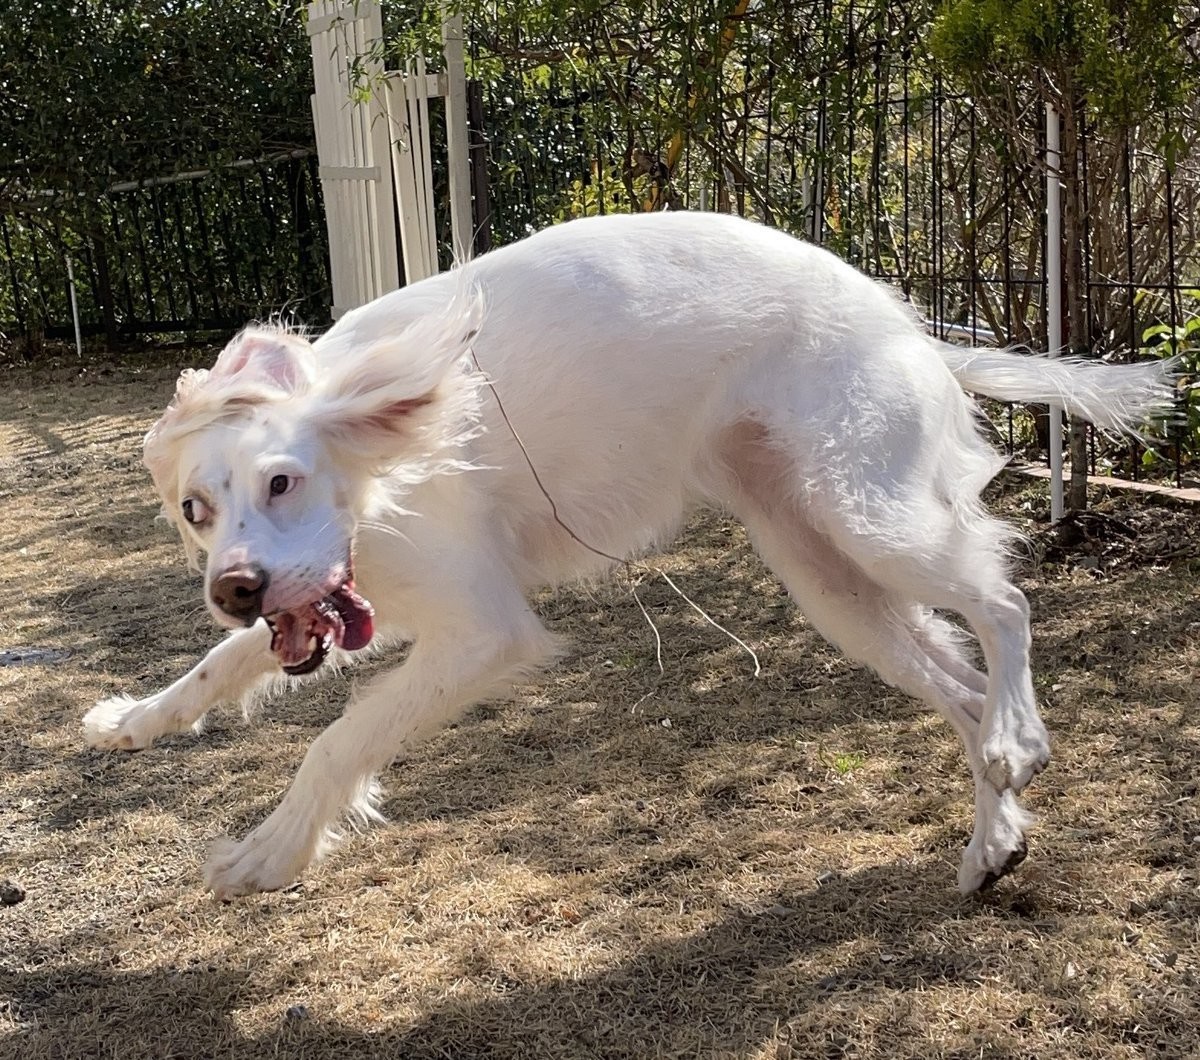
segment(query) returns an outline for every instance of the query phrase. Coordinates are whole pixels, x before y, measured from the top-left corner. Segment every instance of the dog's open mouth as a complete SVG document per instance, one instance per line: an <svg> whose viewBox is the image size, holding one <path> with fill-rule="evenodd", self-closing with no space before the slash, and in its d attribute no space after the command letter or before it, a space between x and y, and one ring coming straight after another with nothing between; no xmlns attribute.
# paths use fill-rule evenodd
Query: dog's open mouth
<svg viewBox="0 0 1200 1060"><path fill-rule="evenodd" d="M311 604L265 616L272 631L271 649L280 660L283 670L290 675L304 675L316 670L334 647L350 651L358 650L369 644L374 632L374 611L370 603L355 591L353 579L349 577L339 588Z"/></svg>

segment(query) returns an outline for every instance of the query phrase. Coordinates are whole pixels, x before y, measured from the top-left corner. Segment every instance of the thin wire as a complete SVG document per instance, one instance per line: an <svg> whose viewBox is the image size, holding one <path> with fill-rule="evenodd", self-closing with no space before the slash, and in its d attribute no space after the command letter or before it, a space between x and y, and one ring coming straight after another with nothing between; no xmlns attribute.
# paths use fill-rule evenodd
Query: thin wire
<svg viewBox="0 0 1200 1060"><path fill-rule="evenodd" d="M645 566L659 574L673 590L678 595L687 603L704 619L736 643L752 657L755 667L753 676L758 677L761 673L761 668L757 655L749 645L715 620L679 588L671 578L662 569L648 565Z"/></svg>
<svg viewBox="0 0 1200 1060"><path fill-rule="evenodd" d="M637 584L631 577L630 582L631 593L643 616L654 634L656 645L656 662L660 675L665 675L665 670L662 659L662 643L661 636L657 627L644 605L637 591Z"/></svg>
<svg viewBox="0 0 1200 1060"><path fill-rule="evenodd" d="M585 540L561 518L554 499L544 484L518 432L509 418L495 385L483 370L472 346L469 351L473 362L491 392L503 419L519 448L538 488L549 504L554 521L578 544L589 551L624 568L629 579L631 593L655 636L656 644L656 660L660 673L665 673L662 661L662 642L660 632L638 595L636 582L633 576L634 569L639 568L656 574L662 578L675 593L703 618L748 653L754 664L754 678L761 675L761 665L756 652L744 641L718 622L676 585L666 572L655 565L632 561L627 558L615 556L594 546Z"/></svg>

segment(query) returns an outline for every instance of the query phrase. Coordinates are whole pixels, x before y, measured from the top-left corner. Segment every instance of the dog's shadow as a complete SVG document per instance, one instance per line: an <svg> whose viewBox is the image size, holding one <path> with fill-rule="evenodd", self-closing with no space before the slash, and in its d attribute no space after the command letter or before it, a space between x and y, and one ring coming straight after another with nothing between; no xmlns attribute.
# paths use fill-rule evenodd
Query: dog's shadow
<svg viewBox="0 0 1200 1060"><path fill-rule="evenodd" d="M999 901L962 900L948 895L941 905L912 899L936 886L941 867L929 861L871 867L801 892L780 892L765 907L729 908L725 916L694 935L653 939L625 960L585 976L526 982L501 965L477 969L479 983L505 984L483 998L456 993L424 1001L406 995L396 1007L425 1010L412 1021L389 1020L382 997L374 1007L385 1011L378 1029L367 1032L333 1021L289 984L286 961L266 962L253 972L209 958L187 966L133 972L99 964L48 965L16 975L0 972L0 995L8 996L9 1018L20 1029L7 1039L13 1056L120 1056L125 1060L172 1055L257 1059L264 1056L349 1057L643 1057L659 1055L743 1055L788 1033L787 1024L799 1021L837 1056L852 1040L856 1009L889 1004L919 981L925 988L944 983L970 989L983 982L988 953L973 943L947 944L946 935L969 939L971 931L939 931L948 921L1021 914ZM237 1027L233 1013L270 998L278 1028L249 1037ZM800 971L799 957L829 952L820 974ZM989 1056L1013 1056L999 1042Z"/></svg>
<svg viewBox="0 0 1200 1060"><path fill-rule="evenodd" d="M839 728L854 721L861 705L888 691L872 674L860 668L832 684L808 661L797 664L817 686L796 694L797 678L790 665L778 665L760 680L735 680L704 694L688 687L699 674L729 666L728 646L694 654L686 665L660 679L649 662L638 670L615 674L611 687L590 672L594 643L569 656L559 670L545 673L540 705L484 704L396 761L381 777L386 794L385 816L400 825L419 820L463 820L526 803L533 792L602 793L616 805L673 793L682 771L703 755L742 757L739 748L755 747L755 769L739 780L737 763L721 767L727 794L713 793L712 799L732 798L744 787L748 798L758 775L796 772L804 755L794 750L795 741L836 741ZM81 820L100 819L142 808L171 812L194 810L196 782L229 784L231 775L280 771L280 747L296 760L282 770L290 777L309 743L340 714L353 689L402 662L404 647L390 647L351 668L268 696L247 727L236 707L223 706L212 712L202 732L169 735L144 752L78 750L63 777L75 777L50 793L58 797L42 825L50 830L71 829ZM245 801L222 826L235 835L253 827L272 806ZM927 715L918 704L895 698L888 709L894 718ZM155 674L138 683L155 689L168 681ZM523 829L514 821L503 832L510 838ZM556 825L549 823L543 837L549 847ZM845 696L845 709L827 706ZM947 797L963 795L947 784ZM146 688L133 686L130 694L145 694Z"/></svg>

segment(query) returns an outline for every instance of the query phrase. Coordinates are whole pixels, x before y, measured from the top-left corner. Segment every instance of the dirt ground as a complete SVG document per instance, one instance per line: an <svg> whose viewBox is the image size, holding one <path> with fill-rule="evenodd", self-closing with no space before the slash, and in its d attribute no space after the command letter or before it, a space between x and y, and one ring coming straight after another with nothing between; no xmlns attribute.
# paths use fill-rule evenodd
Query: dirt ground
<svg viewBox="0 0 1200 1060"><path fill-rule="evenodd" d="M1200 1055L1200 776L1196 678L1200 663L1200 512L1141 498L1107 498L1065 543L1044 530L1045 484L1006 479L993 500L1033 535L1019 578L1034 607L1035 676L1056 754L1026 799L1039 816L1027 863L985 897L959 898L954 873L972 823L967 770L950 727L844 659L807 628L728 519L703 517L663 564L688 592L758 650L764 670L652 580L639 591L663 633L665 677L654 666L654 640L623 582L545 593L538 609L575 647L561 665L504 705L481 708L386 775L388 827L353 836L291 891L220 904L198 885L206 845L223 833L242 834L274 805L315 734L336 715L355 675L337 677L270 703L251 725L232 710L217 712L205 734L178 736L138 754L99 753L83 747L79 717L99 696L156 689L180 674L217 639L172 532L160 521L140 456L140 436L168 398L179 358L171 366L7 371L0 400L0 726L0 876L24 891L0 888L0 1056L19 1058L502 1057L1180 1057Z"/></svg>

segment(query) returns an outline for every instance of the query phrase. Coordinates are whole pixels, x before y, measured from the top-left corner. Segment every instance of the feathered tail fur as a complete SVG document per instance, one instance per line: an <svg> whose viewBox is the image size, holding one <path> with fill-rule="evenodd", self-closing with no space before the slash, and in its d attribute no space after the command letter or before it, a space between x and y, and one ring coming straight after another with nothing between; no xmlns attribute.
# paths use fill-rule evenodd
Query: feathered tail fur
<svg viewBox="0 0 1200 1060"><path fill-rule="evenodd" d="M1106 433L1136 435L1150 420L1171 416L1174 405L1173 362L1167 361L1120 365L1071 357L1053 358L1007 350L965 348L937 342L940 355L965 390L998 400L1060 404L1072 415L1085 419Z"/></svg>

